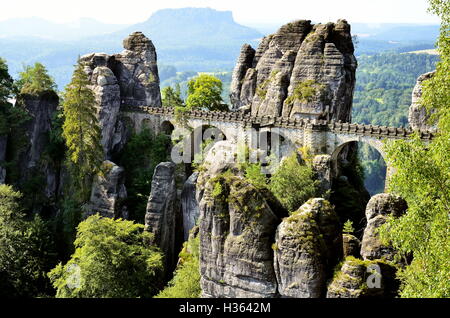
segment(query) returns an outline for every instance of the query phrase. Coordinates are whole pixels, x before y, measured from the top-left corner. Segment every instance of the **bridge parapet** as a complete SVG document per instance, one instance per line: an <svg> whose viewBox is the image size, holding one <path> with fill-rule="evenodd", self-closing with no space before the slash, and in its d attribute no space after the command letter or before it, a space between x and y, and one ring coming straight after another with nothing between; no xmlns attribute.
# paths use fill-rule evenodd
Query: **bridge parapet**
<svg viewBox="0 0 450 318"><path fill-rule="evenodd" d="M410 128L403 128L371 125L321 120L315 120L299 118L292 118L264 116L260 117L241 112L226 112L195 110L185 112L184 116L191 119L202 119L207 121L230 122L236 122L252 126L273 127L297 129L310 129L316 131L325 130L340 134L352 134L370 136L381 139L387 138L390 139L405 139L415 132ZM121 111L126 112L141 112L156 115L162 115L170 117L175 116L174 108L168 107L134 106L121 106ZM431 131L419 130L420 138L424 140L432 140L436 134Z"/></svg>

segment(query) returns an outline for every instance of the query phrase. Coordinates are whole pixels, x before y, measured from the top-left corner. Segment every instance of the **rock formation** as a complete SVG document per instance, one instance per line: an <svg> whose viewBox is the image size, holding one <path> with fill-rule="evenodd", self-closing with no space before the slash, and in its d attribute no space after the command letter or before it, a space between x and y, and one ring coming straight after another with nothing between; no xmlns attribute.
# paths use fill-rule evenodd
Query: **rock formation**
<svg viewBox="0 0 450 318"><path fill-rule="evenodd" d="M190 176L184 184L181 195L181 203L183 222L183 236L185 241L188 241L190 231L196 224L199 216L199 212L198 203L196 199L196 185L198 176L198 172L196 172Z"/></svg>
<svg viewBox="0 0 450 318"><path fill-rule="evenodd" d="M367 226L366 226L361 244L361 256L366 260L373 260L377 259L382 260L394 261L395 252L392 247L383 245L379 237L378 230L384 223L385 225L388 216L399 217L404 214L407 208L407 205L405 200L397 196L383 193L372 197L367 206L366 211Z"/></svg>
<svg viewBox="0 0 450 318"><path fill-rule="evenodd" d="M421 105L420 101L422 94L423 82L432 78L435 72L431 72L422 75L418 78L417 82L412 94L412 103L409 109L409 113L408 120L410 125L412 129L417 130L429 130L436 131L436 126L429 124L430 115L426 109Z"/></svg>
<svg viewBox="0 0 450 318"><path fill-rule="evenodd" d="M95 53L81 57L81 62L85 64L85 71L88 75L92 84L91 87L94 93L98 107L98 116L99 122L102 132L102 136L101 143L107 157L111 147L112 139L120 107L120 90L116 76L107 65L110 59L108 55L101 53Z"/></svg>
<svg viewBox="0 0 450 318"><path fill-rule="evenodd" d="M273 254L272 245L277 227L281 218L277 209L272 205L270 197L265 193L257 189L244 178L242 172L235 166L233 158L237 151L236 145L229 141L219 141L206 154L202 170L197 179L197 190L196 195L200 213L199 221L200 235L200 264L202 297L234 297L269 298L277 295L277 285L273 265Z"/></svg>
<svg viewBox="0 0 450 318"><path fill-rule="evenodd" d="M343 234L343 253L344 257L351 256L357 258L361 255L360 254L361 243L359 239L353 235L349 234Z"/></svg>
<svg viewBox="0 0 450 318"><path fill-rule="evenodd" d="M399 286L398 282L395 277L396 273L396 268L389 264L379 261L364 261L348 256L345 260L340 270L336 273L328 287L327 298L353 298L376 297L395 297Z"/></svg>
<svg viewBox="0 0 450 318"><path fill-rule="evenodd" d="M85 207L85 217L99 213L101 216L113 218L118 218L118 217L126 219L128 215L127 207L123 205L123 201L128 197L124 183L124 169L109 161L105 161L102 165L103 174L100 174L95 177L93 182L89 204Z"/></svg>
<svg viewBox="0 0 450 318"><path fill-rule="evenodd" d="M164 162L159 164L156 168L153 176L151 192L148 200L147 209L145 217L145 230L154 234L153 243L160 247L165 256L165 269L171 269L175 264L177 256L176 245L176 233L181 230L177 226L181 217L179 208L176 201L177 197L177 192L175 182L175 164L170 162Z"/></svg>
<svg viewBox="0 0 450 318"><path fill-rule="evenodd" d="M89 77L98 105L98 116L102 133L102 143L106 157L110 159L112 150L118 145L123 144L126 137L120 134L126 134L124 125L118 118L120 105L135 106L143 105L157 107L161 107L161 101L156 51L151 41L140 32L134 32L123 41L125 50L119 54L110 55L103 53L95 53L84 55L80 59L85 66L85 70Z"/></svg>
<svg viewBox="0 0 450 318"><path fill-rule="evenodd" d="M122 42L125 49L122 53L113 55L113 58L111 67L119 82L121 97L121 104L129 106L137 106L141 105L157 107L161 107L161 100L159 84L159 78L157 64L157 56L155 48L152 42L145 35L140 32L134 32Z"/></svg>
<svg viewBox="0 0 450 318"><path fill-rule="evenodd" d="M353 54L354 49L350 32L350 25L344 20L340 20L336 23L320 24L314 25L309 21L301 20L283 26L276 33L263 38L256 52L248 45L244 45L233 73L230 95L233 110L251 110L252 115L265 116L263 115L275 116L330 119L346 121L351 121L351 109L357 63Z"/></svg>
<svg viewBox="0 0 450 318"><path fill-rule="evenodd" d="M268 205L263 195L244 179L236 176L227 176L220 174L206 182L204 195L199 205L200 211L200 262L202 297L208 297L245 298L249 297L266 298L274 297L277 292L277 285L273 265L273 252L271 247L278 220L277 216Z"/></svg>
<svg viewBox="0 0 450 318"><path fill-rule="evenodd" d="M9 143L12 146L13 158L16 162L17 173L18 180L10 180L14 183L21 184L32 178L44 178L44 183L43 192L48 199L52 198L56 195L58 186L58 171L49 158L45 155L49 142L49 133L52 128L52 119L57 109L59 101L57 94L53 91L48 91L35 95L23 94L19 96L16 103L16 107L21 107L26 111L28 118L20 128L11 135L13 142Z"/></svg>
<svg viewBox="0 0 450 318"><path fill-rule="evenodd" d="M305 298L318 298L325 295L327 274L342 253L342 242L338 219L331 204L323 199L311 199L278 226L274 248L275 257L274 261L279 293L282 297Z"/></svg>

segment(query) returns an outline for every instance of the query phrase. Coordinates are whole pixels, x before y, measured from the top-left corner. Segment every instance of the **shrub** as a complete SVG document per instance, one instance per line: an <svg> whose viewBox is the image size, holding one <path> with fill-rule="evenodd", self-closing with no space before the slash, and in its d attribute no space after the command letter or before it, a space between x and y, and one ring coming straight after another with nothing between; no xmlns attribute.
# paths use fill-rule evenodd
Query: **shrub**
<svg viewBox="0 0 450 318"><path fill-rule="evenodd" d="M300 164L297 158L297 154L295 153L285 159L277 170L270 179L269 188L285 209L291 212L295 211L304 203L309 199L317 195L318 191L319 181L314 179L314 172L310 166Z"/></svg>
<svg viewBox="0 0 450 318"><path fill-rule="evenodd" d="M199 236L189 239L189 241L184 243L184 247L180 254L180 262L173 279L171 280L166 288L160 292L156 298L199 298L201 293L199 263Z"/></svg>
<svg viewBox="0 0 450 318"><path fill-rule="evenodd" d="M111 298L122 297L120 298L150 297L154 295L158 288L160 282L158 277L163 269L162 255L158 248L149 245L152 234L143 231L143 225L136 224L131 221L117 220L94 215L79 224L75 244L76 250L66 265L59 264L48 274L56 291L56 297L71 298L81 297L86 298L92 297Z"/></svg>

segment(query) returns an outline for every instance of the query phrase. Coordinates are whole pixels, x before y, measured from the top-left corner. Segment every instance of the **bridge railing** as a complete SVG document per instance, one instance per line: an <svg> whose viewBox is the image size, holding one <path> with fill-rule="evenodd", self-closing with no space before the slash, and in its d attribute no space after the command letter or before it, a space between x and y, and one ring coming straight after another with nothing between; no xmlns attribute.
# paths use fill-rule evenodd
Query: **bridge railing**
<svg viewBox="0 0 450 318"><path fill-rule="evenodd" d="M225 112L197 110L192 110L183 114L186 118L207 120L208 121L239 122L251 126L256 125L298 129L308 128L316 130L328 130L337 133L345 133L363 135L367 135L382 138L393 138L402 139L408 137L414 132L411 128L399 127L392 127L352 123L337 121L332 121L312 119L293 118L264 116L253 116L249 113L237 112ZM134 106L121 106L121 111L126 112L140 112L157 115L164 115L170 117L175 115L174 108L168 107ZM422 140L431 140L435 136L434 132L423 130L418 131Z"/></svg>

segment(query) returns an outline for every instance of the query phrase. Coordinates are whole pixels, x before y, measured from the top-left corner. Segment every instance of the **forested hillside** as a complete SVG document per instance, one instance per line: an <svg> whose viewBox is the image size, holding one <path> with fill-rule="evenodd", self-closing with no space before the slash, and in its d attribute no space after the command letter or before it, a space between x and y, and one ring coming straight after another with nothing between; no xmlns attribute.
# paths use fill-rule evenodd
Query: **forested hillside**
<svg viewBox="0 0 450 318"><path fill-rule="evenodd" d="M354 97L353 110L353 122L378 125L395 126L407 126L408 120L408 109L411 103L411 97L412 91L417 79L420 75L434 70L436 62L440 59L437 55L421 54L413 54L388 52L370 56L363 55L358 58L357 78Z"/></svg>

